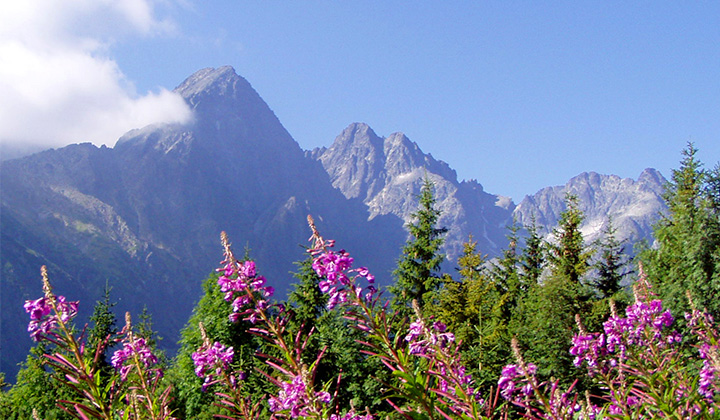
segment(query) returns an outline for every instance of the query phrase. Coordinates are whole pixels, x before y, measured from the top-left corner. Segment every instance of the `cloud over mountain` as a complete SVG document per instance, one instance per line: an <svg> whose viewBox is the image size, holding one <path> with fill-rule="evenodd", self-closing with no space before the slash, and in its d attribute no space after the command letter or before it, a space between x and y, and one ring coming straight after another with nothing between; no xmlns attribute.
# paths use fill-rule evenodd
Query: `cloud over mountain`
<svg viewBox="0 0 720 420"><path fill-rule="evenodd" d="M0 96L4 99L0 105L0 144L20 146L59 146L74 142L90 141L96 144L111 145L124 133L130 129L160 122L185 122L191 117L191 112L180 96L165 89L139 94L109 54L109 48L122 37L168 35L175 30L172 22L158 17L150 0L125 0L113 1L79 0L69 1L47 0L30 0L21 2L0 2Z"/></svg>

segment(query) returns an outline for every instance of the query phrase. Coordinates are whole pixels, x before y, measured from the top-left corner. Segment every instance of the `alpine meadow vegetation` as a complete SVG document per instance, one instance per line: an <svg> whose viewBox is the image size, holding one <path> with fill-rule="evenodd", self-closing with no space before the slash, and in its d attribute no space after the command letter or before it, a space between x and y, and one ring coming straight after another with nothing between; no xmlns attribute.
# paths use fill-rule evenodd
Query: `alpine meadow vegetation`
<svg viewBox="0 0 720 420"><path fill-rule="evenodd" d="M29 318L28 335L37 343L22 366L15 384L0 392L0 417L11 419L315 419L320 420L429 419L708 419L720 417L720 334L714 320L718 310L720 254L720 169L705 172L695 158L696 149L688 144L680 170L674 171L665 196L669 208L656 227L656 246L642 250L632 262L609 219L602 239L587 245L579 229L584 217L577 196L566 195L566 209L546 240L533 219L528 227L514 221L508 228L508 246L497 259L488 260L471 236L457 261L458 276L442 273L444 228L439 227L432 182L425 178L407 244L400 255L390 296L377 286L371 268L356 265L352 254L323 237L311 216L307 216L310 238L305 259L297 263L296 283L285 301L275 298L275 289L252 259L250 250L238 259L226 234L221 234L223 257L218 269L201 283L203 293L183 331L178 354L169 360L156 347L156 339L146 313L136 326L128 313L121 329L116 325L110 286L95 307L88 327L74 324L80 303L55 293L46 268L41 268L41 296L23 304Z"/></svg>

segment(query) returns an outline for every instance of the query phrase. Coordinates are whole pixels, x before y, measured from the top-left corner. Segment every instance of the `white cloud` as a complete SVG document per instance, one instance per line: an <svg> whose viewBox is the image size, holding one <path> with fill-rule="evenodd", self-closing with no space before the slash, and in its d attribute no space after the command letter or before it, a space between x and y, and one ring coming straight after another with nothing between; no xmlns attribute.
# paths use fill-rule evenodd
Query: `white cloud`
<svg viewBox="0 0 720 420"><path fill-rule="evenodd" d="M117 139L128 130L159 122L183 122L191 118L190 110L179 96L165 90L138 95L133 86L107 53L109 46L120 38L134 35L149 36L172 33L177 30L171 21L158 19L154 14L152 0L25 0L0 2L0 144L59 146L70 143L90 141L96 144L113 145Z"/></svg>

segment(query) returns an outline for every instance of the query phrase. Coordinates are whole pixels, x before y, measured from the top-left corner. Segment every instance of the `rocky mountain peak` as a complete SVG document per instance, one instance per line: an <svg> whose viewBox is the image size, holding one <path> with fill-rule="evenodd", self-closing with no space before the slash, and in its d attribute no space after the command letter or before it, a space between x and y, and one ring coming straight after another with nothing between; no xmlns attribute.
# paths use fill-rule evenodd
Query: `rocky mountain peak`
<svg viewBox="0 0 720 420"><path fill-rule="evenodd" d="M217 68L206 68L199 70L184 80L174 91L182 96L187 100L192 103L192 98L198 95L205 94L211 94L215 95L237 97L242 90L252 89L248 81L235 73L234 67L228 66L224 66Z"/></svg>
<svg viewBox="0 0 720 420"><path fill-rule="evenodd" d="M565 185L544 188L531 196L527 196L515 209L514 215L521 224L527 225L533 217L549 236L551 228L557 224L561 213L565 210L565 195L569 193L577 196L579 200L579 207L585 214L585 220L581 228L587 243L599 238L610 217L617 231L617 238L632 243L642 240L651 240L652 225L661 211L665 208L661 196L665 180L659 172L653 169L645 169L636 180L631 178L624 178L614 175L605 175L592 172L582 173L568 181Z"/></svg>
<svg viewBox="0 0 720 420"><path fill-rule="evenodd" d="M231 155L231 159L258 160L271 158L262 153L281 157L272 160L286 165L284 155L292 155L292 159L297 160L303 155L302 150L282 125L273 112L245 78L238 76L231 65L217 68L207 68L197 71L182 82L174 91L182 96L193 110L193 122L185 125L172 125L152 126L130 131L117 141L116 149L124 153L131 150L134 159L146 155L152 150L165 154L179 154L184 161L200 149L205 156L205 160Z"/></svg>

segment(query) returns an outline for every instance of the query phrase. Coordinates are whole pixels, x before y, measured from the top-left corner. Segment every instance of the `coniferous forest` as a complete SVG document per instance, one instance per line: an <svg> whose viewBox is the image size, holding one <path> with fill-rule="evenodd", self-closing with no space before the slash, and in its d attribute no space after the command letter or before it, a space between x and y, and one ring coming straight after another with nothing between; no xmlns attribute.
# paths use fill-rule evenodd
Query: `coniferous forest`
<svg viewBox="0 0 720 420"><path fill-rule="evenodd" d="M521 225L514 221L507 229L507 243L500 257L489 259L470 236L451 273L442 251L445 228L439 225L432 181L424 182L406 244L399 251L391 287L376 288L373 267L354 266L353 251L325 236L309 215L306 259L296 262L295 285L285 300L274 298L273 279L263 277L263 267L254 265L252 248L238 249L224 233L222 263L205 279L197 279L203 293L184 329L177 355L160 352L151 313L115 314L111 284L96 304L88 326L74 322L79 306L72 296L57 296L46 270L38 267L37 298L23 303L28 316L28 335L35 341L13 385L5 383L0 398L0 419L263 419L272 418L355 419L482 419L717 418L720 400L720 335L714 320L720 310L720 166L708 170L696 158L697 150L690 143L666 187L664 198L668 208L654 227L654 241L631 249L616 237L612 219L608 220L602 239L586 244L580 229L584 216L577 196L568 193L558 226ZM542 227L552 232L547 238L540 234Z"/></svg>

